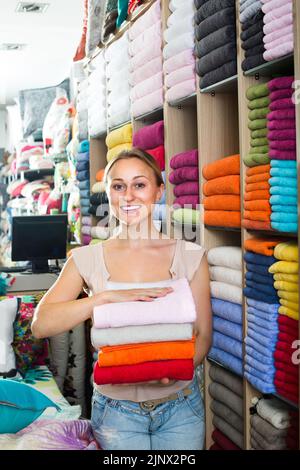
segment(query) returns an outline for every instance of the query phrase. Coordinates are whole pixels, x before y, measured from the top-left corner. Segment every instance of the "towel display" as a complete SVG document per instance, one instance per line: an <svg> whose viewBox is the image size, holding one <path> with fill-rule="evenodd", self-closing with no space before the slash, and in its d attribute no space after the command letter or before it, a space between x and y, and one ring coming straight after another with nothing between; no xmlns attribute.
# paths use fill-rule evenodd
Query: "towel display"
<svg viewBox="0 0 300 470"><path fill-rule="evenodd" d="M106 88L105 66L106 66L104 54L102 51L93 61L93 66L94 68L88 79L88 88L87 92L88 96L87 100L88 122L89 137L96 137L105 133L107 129Z"/></svg>
<svg viewBox="0 0 300 470"><path fill-rule="evenodd" d="M78 92L76 100L76 106L78 125L78 137L80 141L88 139L89 128L88 127L88 107L89 85L89 78L84 78L78 85Z"/></svg>
<svg viewBox="0 0 300 470"><path fill-rule="evenodd" d="M107 134L105 142L108 148L108 151L106 157L108 162L115 157L124 150L130 150L132 147L132 124L130 123L118 128L113 130Z"/></svg>
<svg viewBox="0 0 300 470"><path fill-rule="evenodd" d="M198 158L198 149L194 149L189 151L183 152L172 157L170 161L170 166L172 170L169 175L169 180L171 184L174 184L173 192L175 197L174 202L174 206L196 210L198 209L199 202L199 181Z"/></svg>
<svg viewBox="0 0 300 470"><path fill-rule="evenodd" d="M294 52L293 29L293 0L285 0L283 4L281 3L274 4L273 0L267 0L263 2L262 9L264 13L264 19L263 17L264 26L263 30L265 35L264 42L265 51L263 55L265 61L271 61L292 53ZM277 36L272 35L275 31Z"/></svg>
<svg viewBox="0 0 300 470"><path fill-rule="evenodd" d="M265 61L263 54L265 50L263 41L264 35L263 31L264 21L264 13L262 9L262 5L255 4L260 7L251 11L251 17L250 14L250 10L247 11L248 15L245 18L245 9L241 14L243 21L241 23L241 28L242 30L240 35L242 48L245 52L245 57L242 63L242 70L245 71L263 64ZM242 3L240 4L242 9Z"/></svg>

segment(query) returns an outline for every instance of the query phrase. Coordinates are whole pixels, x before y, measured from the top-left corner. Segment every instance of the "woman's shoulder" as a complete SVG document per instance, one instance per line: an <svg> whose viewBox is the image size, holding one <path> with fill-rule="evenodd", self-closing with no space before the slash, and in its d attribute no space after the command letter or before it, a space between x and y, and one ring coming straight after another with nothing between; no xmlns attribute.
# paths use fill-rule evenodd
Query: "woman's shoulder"
<svg viewBox="0 0 300 470"><path fill-rule="evenodd" d="M179 276L186 276L190 280L192 279L195 273L198 268L203 257L205 253L205 249L200 245L196 243L184 240L179 240L179 255L177 258L177 265L176 269Z"/></svg>

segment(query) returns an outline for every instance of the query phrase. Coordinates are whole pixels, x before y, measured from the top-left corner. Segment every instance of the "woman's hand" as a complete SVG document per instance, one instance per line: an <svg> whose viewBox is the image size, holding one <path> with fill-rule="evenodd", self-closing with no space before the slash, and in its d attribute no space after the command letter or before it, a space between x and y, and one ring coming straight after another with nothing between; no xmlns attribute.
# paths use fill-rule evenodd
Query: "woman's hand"
<svg viewBox="0 0 300 470"><path fill-rule="evenodd" d="M117 290L108 290L101 292L101 303L112 303L134 301L145 301L147 302L152 301L156 298L163 297L169 293L173 292L173 288L169 287L165 287L161 288L143 288L139 289Z"/></svg>

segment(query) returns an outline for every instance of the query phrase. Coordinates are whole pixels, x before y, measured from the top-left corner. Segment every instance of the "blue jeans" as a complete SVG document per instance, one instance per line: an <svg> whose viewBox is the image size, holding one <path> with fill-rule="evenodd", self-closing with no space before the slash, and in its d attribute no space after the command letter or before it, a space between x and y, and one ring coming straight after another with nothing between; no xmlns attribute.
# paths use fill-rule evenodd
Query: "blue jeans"
<svg viewBox="0 0 300 470"><path fill-rule="evenodd" d="M94 435L103 450L203 450L205 427L203 402L196 377L189 387L192 391L191 395L185 396L179 390L177 399L159 405L152 411L144 411L137 402L112 399L101 394L95 389L92 400L92 415L91 422Z"/></svg>

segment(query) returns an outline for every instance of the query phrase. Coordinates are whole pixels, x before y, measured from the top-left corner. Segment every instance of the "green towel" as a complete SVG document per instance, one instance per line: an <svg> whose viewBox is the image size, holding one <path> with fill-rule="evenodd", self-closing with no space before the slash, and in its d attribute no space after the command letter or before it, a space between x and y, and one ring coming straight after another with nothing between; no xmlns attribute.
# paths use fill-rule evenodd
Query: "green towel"
<svg viewBox="0 0 300 470"><path fill-rule="evenodd" d="M267 164L270 162L268 155L269 154L247 154L243 159L244 162L246 166L250 167Z"/></svg>
<svg viewBox="0 0 300 470"><path fill-rule="evenodd" d="M252 120L264 118L266 118L268 113L269 113L269 107L265 107L263 108L259 108L251 110L248 115L249 119Z"/></svg>
<svg viewBox="0 0 300 470"><path fill-rule="evenodd" d="M256 138L267 137L268 129L266 128L261 129L253 130L251 133L251 138L256 139Z"/></svg>
<svg viewBox="0 0 300 470"><path fill-rule="evenodd" d="M264 98L259 98L252 100L248 102L248 108L252 110L255 109L260 108L264 108L269 106L270 102L270 98L268 97L262 97Z"/></svg>
<svg viewBox="0 0 300 470"><path fill-rule="evenodd" d="M248 99L249 100L253 100L257 98L264 97L269 95L269 89L267 83L262 83L262 84L250 86L247 90L246 92L246 96Z"/></svg>
<svg viewBox="0 0 300 470"><path fill-rule="evenodd" d="M249 121L248 124L248 128L251 130L262 129L267 127L267 119L255 119L257 120Z"/></svg>
<svg viewBox="0 0 300 470"><path fill-rule="evenodd" d="M174 220L182 224L191 224L195 225L200 223L200 212L196 210L187 208L185 209L176 209L172 214L173 221Z"/></svg>
<svg viewBox="0 0 300 470"><path fill-rule="evenodd" d="M269 152L269 146L267 145L263 146L255 146L251 147L250 152L248 153L253 154L265 154Z"/></svg>
<svg viewBox="0 0 300 470"><path fill-rule="evenodd" d="M255 138L250 140L250 144L252 148L253 147L267 145L269 144L269 140L268 139L264 137L259 137L261 138Z"/></svg>

